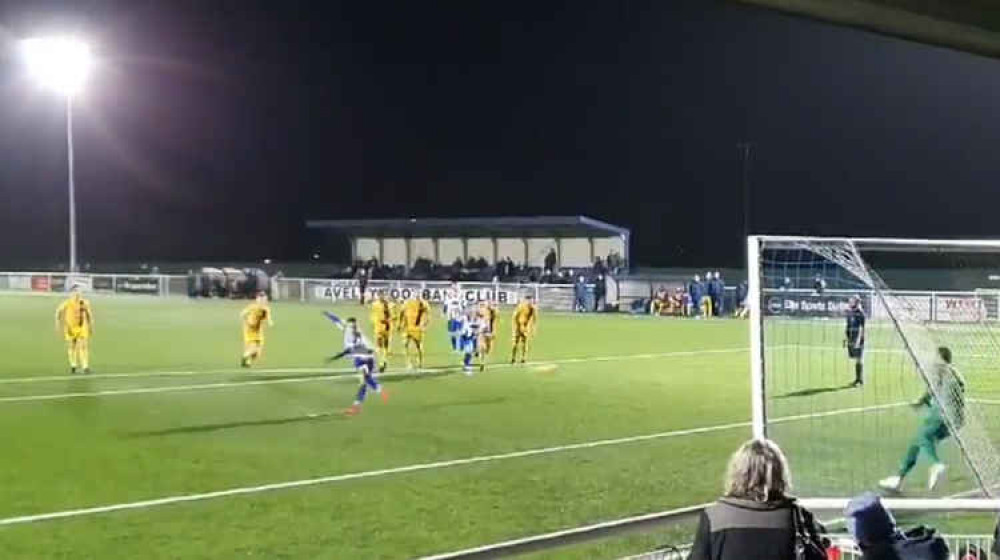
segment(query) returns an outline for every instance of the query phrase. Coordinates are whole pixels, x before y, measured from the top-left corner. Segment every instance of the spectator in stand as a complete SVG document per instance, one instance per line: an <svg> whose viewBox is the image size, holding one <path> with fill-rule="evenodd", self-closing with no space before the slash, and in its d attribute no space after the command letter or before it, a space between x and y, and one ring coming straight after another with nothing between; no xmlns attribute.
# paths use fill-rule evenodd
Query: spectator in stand
<svg viewBox="0 0 1000 560"><path fill-rule="evenodd" d="M574 312L584 312L588 311L586 297L586 278L581 274L574 285Z"/></svg>
<svg viewBox="0 0 1000 560"><path fill-rule="evenodd" d="M692 299L690 293L682 287L678 289L680 303L681 305L678 312L678 315L689 316L693 307Z"/></svg>
<svg viewBox="0 0 1000 560"><path fill-rule="evenodd" d="M361 305L365 305L365 300L366 292L368 285L368 270L364 266L360 266L357 272L357 278L360 294L360 301Z"/></svg>
<svg viewBox="0 0 1000 560"><path fill-rule="evenodd" d="M862 553L862 560L949 560L950 552L946 541L933 530L922 526L903 533L897 526L892 514L884 508L878 495L867 492L850 500L845 510L845 520L848 530L856 542ZM987 559L989 553L970 544L959 549L958 560Z"/></svg>
<svg viewBox="0 0 1000 560"><path fill-rule="evenodd" d="M673 315L680 316L684 315L686 307L686 301L687 295L685 292L683 287L677 287L672 294L668 296L668 314Z"/></svg>
<svg viewBox="0 0 1000 560"><path fill-rule="evenodd" d="M603 311L603 306L606 294L606 277L602 274L598 274L594 281L595 285L594 292L594 311L599 312Z"/></svg>
<svg viewBox="0 0 1000 560"><path fill-rule="evenodd" d="M611 274L616 275L619 273L622 266L622 260L620 255L615 251L613 251L608 254L608 256L606 260L608 268Z"/></svg>
<svg viewBox="0 0 1000 560"><path fill-rule="evenodd" d="M784 278L780 287L781 290L786 291L792 289L792 282L790 278L786 276Z"/></svg>
<svg viewBox="0 0 1000 560"><path fill-rule="evenodd" d="M723 316L724 312L725 294L725 288L726 288L724 280L721 276L721 272L715 270L713 280L716 285L717 300L713 302L713 312L715 316Z"/></svg>
<svg viewBox="0 0 1000 560"><path fill-rule="evenodd" d="M544 259L544 267L548 273L554 271L557 263L557 257L555 249L550 249L550 250Z"/></svg>
<svg viewBox="0 0 1000 560"><path fill-rule="evenodd" d="M826 287L826 282L824 278L818 273L815 277L813 285L814 291L816 295L823 295L825 291Z"/></svg>
<svg viewBox="0 0 1000 560"><path fill-rule="evenodd" d="M690 298L687 315L689 316L698 317L700 309L701 301L703 294L703 285L700 276L696 274L688 286L687 293L689 294Z"/></svg>
<svg viewBox="0 0 1000 560"><path fill-rule="evenodd" d="M667 291L663 286L661 286L654 294L650 302L650 314L655 315L661 315L669 305Z"/></svg>
<svg viewBox="0 0 1000 560"><path fill-rule="evenodd" d="M705 293L703 305L705 309L704 315L707 317L711 317L716 315L716 305L719 298L719 294L717 290L718 286L712 272L706 272L705 281Z"/></svg>
<svg viewBox="0 0 1000 560"><path fill-rule="evenodd" d="M594 262L593 266L593 270L594 274L598 275L607 273L607 268L604 262L601 257L597 257Z"/></svg>
<svg viewBox="0 0 1000 560"><path fill-rule="evenodd" d="M701 513L697 530L688 560L792 560L796 558L794 515L799 513L811 542L821 550L826 550L826 544L819 536L823 530L811 513L797 505L789 494L792 484L792 477L787 461L779 447L773 442L761 439L748 441L739 448L730 459L725 480L723 497Z"/></svg>
<svg viewBox="0 0 1000 560"><path fill-rule="evenodd" d="M737 291L736 295L737 301L737 310L735 314L736 318L746 318L748 311L747 303L748 289L747 282L743 281L737 287Z"/></svg>

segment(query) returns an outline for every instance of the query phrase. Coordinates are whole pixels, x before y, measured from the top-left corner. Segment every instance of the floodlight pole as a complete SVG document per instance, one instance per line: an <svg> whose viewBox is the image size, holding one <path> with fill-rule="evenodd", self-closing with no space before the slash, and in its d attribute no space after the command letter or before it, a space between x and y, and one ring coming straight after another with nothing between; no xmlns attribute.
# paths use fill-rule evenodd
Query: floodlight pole
<svg viewBox="0 0 1000 560"><path fill-rule="evenodd" d="M72 112L72 93L66 96L66 128L67 148L68 170L68 195L69 217L69 272L74 273L79 271L77 259L77 236L76 201L74 171L74 158Z"/></svg>

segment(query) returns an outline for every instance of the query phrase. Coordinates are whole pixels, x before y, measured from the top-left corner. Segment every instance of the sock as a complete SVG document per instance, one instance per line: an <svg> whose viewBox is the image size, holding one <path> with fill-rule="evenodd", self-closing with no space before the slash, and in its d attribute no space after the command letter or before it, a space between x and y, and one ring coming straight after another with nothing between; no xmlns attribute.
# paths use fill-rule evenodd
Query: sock
<svg viewBox="0 0 1000 560"><path fill-rule="evenodd" d="M472 354L467 352L464 356L463 365L468 368L471 364L472 358Z"/></svg>
<svg viewBox="0 0 1000 560"><path fill-rule="evenodd" d="M381 392L381 387L374 378L374 377L370 375L365 377L365 384L370 387L377 392Z"/></svg>
<svg viewBox="0 0 1000 560"><path fill-rule="evenodd" d="M367 383L362 383L358 391L356 399L354 404L357 405L361 404L364 400L366 395L368 386Z"/></svg>
<svg viewBox="0 0 1000 560"><path fill-rule="evenodd" d="M920 449L920 445L913 444L908 449L901 465L898 474L901 479L906 477L908 474L916 464Z"/></svg>
<svg viewBox="0 0 1000 560"><path fill-rule="evenodd" d="M89 348L85 342L78 344L78 348L79 362L83 369L89 369Z"/></svg>
<svg viewBox="0 0 1000 560"><path fill-rule="evenodd" d="M856 378L856 382L863 382L863 365L859 362L857 362L855 368Z"/></svg>
<svg viewBox="0 0 1000 560"><path fill-rule="evenodd" d="M456 336L452 336L450 337L451 345L453 351L458 349L458 340Z"/></svg>
<svg viewBox="0 0 1000 560"><path fill-rule="evenodd" d="M77 368L77 350L74 344L69 346L67 351L69 364L73 369Z"/></svg>

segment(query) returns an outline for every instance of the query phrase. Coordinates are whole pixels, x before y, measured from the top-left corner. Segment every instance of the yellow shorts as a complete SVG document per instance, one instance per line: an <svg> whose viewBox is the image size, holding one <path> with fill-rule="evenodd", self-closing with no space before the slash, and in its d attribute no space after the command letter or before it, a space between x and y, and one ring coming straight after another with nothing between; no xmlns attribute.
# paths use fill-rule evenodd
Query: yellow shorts
<svg viewBox="0 0 1000 560"><path fill-rule="evenodd" d="M406 328L406 337L408 341L413 341L419 343L423 343L424 332L422 329L416 328Z"/></svg>
<svg viewBox="0 0 1000 560"><path fill-rule="evenodd" d="M253 344L262 345L264 341L263 333L258 330L244 330L243 335L244 344Z"/></svg>
<svg viewBox="0 0 1000 560"><path fill-rule="evenodd" d="M390 331L386 330L375 331L375 343L376 347L385 347L389 346L390 336Z"/></svg>
<svg viewBox="0 0 1000 560"><path fill-rule="evenodd" d="M483 334L480 338L480 342L484 350L488 351L492 349L495 339L495 334Z"/></svg>
<svg viewBox="0 0 1000 560"><path fill-rule="evenodd" d="M64 337L67 342L74 342L80 340L85 340L89 338L89 330L84 327L69 327L64 330Z"/></svg>

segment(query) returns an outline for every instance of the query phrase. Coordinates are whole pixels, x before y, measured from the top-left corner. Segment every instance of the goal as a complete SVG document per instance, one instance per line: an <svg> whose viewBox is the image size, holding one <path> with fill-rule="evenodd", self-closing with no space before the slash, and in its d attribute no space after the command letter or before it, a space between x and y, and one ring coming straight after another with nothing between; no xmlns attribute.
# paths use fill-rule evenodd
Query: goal
<svg viewBox="0 0 1000 560"><path fill-rule="evenodd" d="M843 498L878 488L879 480L898 474L911 445L920 450L916 467L905 477L899 491L904 497L935 498L993 497L1000 483L1000 464L994 440L1000 433L1000 293L995 275L1000 272L1000 241L831 238L756 236L748 238L748 305L750 310L752 421L755 436L772 438L782 446L791 464L796 492L805 497ZM950 436L935 446L947 470L933 489L929 488L928 438L918 436L928 431L930 406L913 406L926 392ZM849 357L845 342L846 315L853 299L865 312L861 358L864 386L854 387L856 361ZM944 366L939 347L950 348L953 366Z"/></svg>

